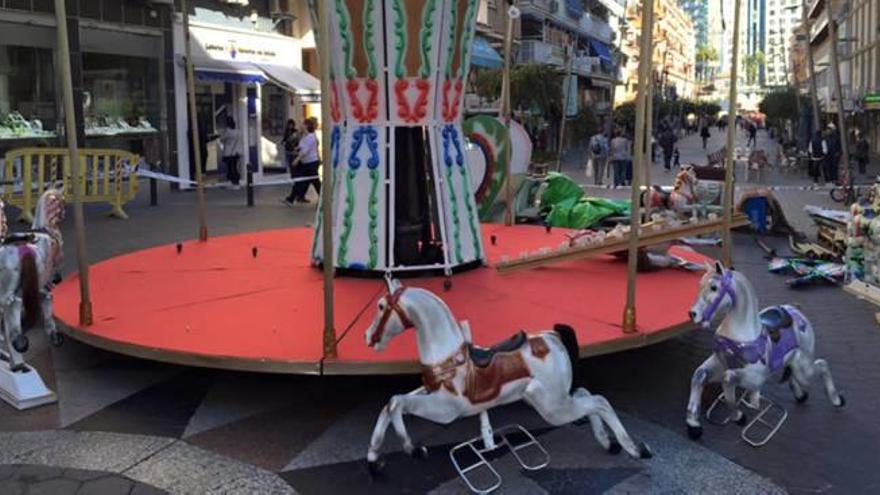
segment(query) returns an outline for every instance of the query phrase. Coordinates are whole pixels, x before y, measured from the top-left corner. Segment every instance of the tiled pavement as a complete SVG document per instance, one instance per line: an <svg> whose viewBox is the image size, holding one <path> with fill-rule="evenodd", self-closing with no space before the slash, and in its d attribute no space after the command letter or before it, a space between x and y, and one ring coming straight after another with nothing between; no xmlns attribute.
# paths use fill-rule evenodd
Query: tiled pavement
<svg viewBox="0 0 880 495"><path fill-rule="evenodd" d="M38 494L55 495L73 495L77 494L100 495L128 494L133 495L160 495L166 492L117 474L104 472L75 469L66 469L41 465L13 464L0 466L0 493L7 495L34 495Z"/></svg>
<svg viewBox="0 0 880 495"><path fill-rule="evenodd" d="M417 386L417 377L303 377L249 374L185 368L143 361L95 350L70 340L62 348L50 350L37 338L30 358L61 398L60 403L20 414L0 403L0 438L0 465L38 465L99 471L177 493L227 492L244 493L387 493L462 492L463 486L453 477L446 452L450 445L476 434L477 424L472 418L444 428L416 419L407 420L413 436L428 445L431 453L427 462L405 458L393 433L386 440L388 471L384 479L371 482L362 464L374 418L389 395ZM603 453L584 427L547 428L532 411L521 405L507 406L492 414L496 427L513 420L533 430L551 451L551 467L538 473L522 473L508 456L497 459L508 493L766 493L784 489L791 492L871 493L880 490L880 461L875 454L880 437L878 384L880 380L880 333L873 314L877 309L834 288L786 289L782 278L767 273L760 252L749 236L737 235L735 265L758 285L762 304L797 301L817 328L819 354L827 357L849 405L841 411L830 407L817 385L808 403L797 407L784 385L769 384L766 392L789 409L789 419L776 438L764 448L754 450L740 441L735 427L707 427L702 441L695 444L684 435L683 419L690 373L709 353L708 334L694 333L649 348L584 360L578 370L578 382L609 398L633 435L650 443L657 456L643 462ZM142 201L132 206L128 223L105 219L93 207L89 213L90 259L98 260L137 248L193 237L195 230L192 194L163 194L161 208L149 208ZM298 225L311 222L312 211L304 206L292 210L275 202L281 190L259 190L256 208L245 208L243 194L210 190L209 223L214 234Z"/></svg>

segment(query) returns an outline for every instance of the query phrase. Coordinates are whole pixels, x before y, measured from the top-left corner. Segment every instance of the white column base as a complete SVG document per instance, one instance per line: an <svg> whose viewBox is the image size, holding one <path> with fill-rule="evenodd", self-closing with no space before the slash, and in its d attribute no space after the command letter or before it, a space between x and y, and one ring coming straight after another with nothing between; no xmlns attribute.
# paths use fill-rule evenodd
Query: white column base
<svg viewBox="0 0 880 495"><path fill-rule="evenodd" d="M0 361L0 398L19 410L24 410L56 402L57 400L55 393L46 386L38 372L29 365L25 364L26 371L12 372L9 368L7 362Z"/></svg>

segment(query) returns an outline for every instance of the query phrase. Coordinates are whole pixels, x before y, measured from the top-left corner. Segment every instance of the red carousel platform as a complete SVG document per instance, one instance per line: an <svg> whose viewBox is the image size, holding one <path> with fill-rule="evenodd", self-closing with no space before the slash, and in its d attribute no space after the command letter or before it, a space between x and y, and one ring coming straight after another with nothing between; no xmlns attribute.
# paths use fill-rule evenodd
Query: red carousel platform
<svg viewBox="0 0 880 495"><path fill-rule="evenodd" d="M70 277L55 289L55 313L66 325L68 335L95 347L143 358L188 365L278 373L378 374L415 372L419 369L414 333L407 332L380 354L366 346L363 333L375 316L375 301L386 289L383 280L338 277L335 281L335 311L339 358L322 359L322 272L308 264L313 231L304 227L216 237L205 243L185 242L179 254L174 244L134 252L95 264L90 270L94 319L92 326L78 328L78 277ZM490 345L520 329L542 331L561 321L575 327L583 357L649 345L690 330L686 314L695 297L700 274L667 269L639 275L637 290L638 333L625 335L620 327L626 286L626 262L607 256L504 275L489 267L454 275L452 289L444 293L442 277L406 279L404 283L440 293L458 319L469 320L475 344ZM560 244L564 232L557 228L548 234L542 227L483 225L483 234L490 265L505 255L513 259L523 252ZM676 254L699 263L706 258L689 250L679 249ZM494 234L496 246L488 241Z"/></svg>

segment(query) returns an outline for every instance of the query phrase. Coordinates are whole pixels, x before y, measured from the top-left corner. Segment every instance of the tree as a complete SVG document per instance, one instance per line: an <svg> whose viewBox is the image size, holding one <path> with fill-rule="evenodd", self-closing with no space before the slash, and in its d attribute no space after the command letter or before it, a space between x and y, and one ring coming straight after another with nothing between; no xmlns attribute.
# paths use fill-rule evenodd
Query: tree
<svg viewBox="0 0 880 495"><path fill-rule="evenodd" d="M489 69L476 71L474 82L475 93L481 98L490 101L495 101L501 96L502 72L499 68L495 70Z"/></svg>
<svg viewBox="0 0 880 495"><path fill-rule="evenodd" d="M757 82L759 71L765 66L766 58L764 53L759 50L753 54L747 55L744 59L745 70L747 78L747 82L750 84L756 84Z"/></svg>
<svg viewBox="0 0 880 495"><path fill-rule="evenodd" d="M697 47L695 57L698 70L698 78L704 81L708 78L708 74L707 67L709 63L718 61L720 58L717 50L714 46L702 44Z"/></svg>
<svg viewBox="0 0 880 495"><path fill-rule="evenodd" d="M768 123L781 128L785 127L786 122L796 123L799 117L797 113L798 104L797 99L799 96L795 88L791 87L784 87L767 93L759 104L759 110L766 115Z"/></svg>

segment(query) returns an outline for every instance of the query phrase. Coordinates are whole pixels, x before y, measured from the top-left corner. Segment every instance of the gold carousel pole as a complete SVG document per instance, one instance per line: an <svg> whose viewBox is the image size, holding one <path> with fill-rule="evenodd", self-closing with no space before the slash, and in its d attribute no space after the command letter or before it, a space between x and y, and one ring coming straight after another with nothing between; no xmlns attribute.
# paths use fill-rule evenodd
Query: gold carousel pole
<svg viewBox="0 0 880 495"><path fill-rule="evenodd" d="M504 62L502 76L502 85L501 106L500 110L501 118L505 126L509 129L511 116L510 89L510 77L512 42L512 36L514 16L518 16L518 12L510 0L508 0L509 7L506 16L506 23L503 53L504 51ZM513 205L512 174L512 144L510 141L505 148L506 167L505 196L506 209L505 214L505 225L509 226L515 223L515 217Z"/></svg>
<svg viewBox="0 0 880 495"><path fill-rule="evenodd" d="M203 242L208 240L208 232L205 207L204 186L202 172L202 158L198 138L199 134L196 103L195 98L194 75L192 60L187 0L181 0L181 6L183 21L184 38L186 62L186 78L190 119L191 143L196 180L199 228L199 240Z"/></svg>
<svg viewBox="0 0 880 495"><path fill-rule="evenodd" d="M737 94L740 38L741 0L735 0L734 15L733 49L730 73L730 82L728 120L726 151L727 152L725 174L725 179L722 205L723 209L723 232L722 259L725 265L730 266L732 261L731 247L731 222L733 206L734 186L734 153L736 130Z"/></svg>
<svg viewBox="0 0 880 495"><path fill-rule="evenodd" d="M647 104L647 99L650 94L650 85L652 65L652 38L654 18L654 0L643 0L643 13L640 45L638 75L638 91L636 103L635 143L633 157L634 161L632 177L630 228L628 252L627 295L623 318L623 332L632 333L636 331L636 309L635 305L639 231L641 226L640 191L641 168L646 155L643 150L646 142Z"/></svg>
<svg viewBox="0 0 880 495"><path fill-rule="evenodd" d="M322 183L321 205L322 209L323 273L324 303L323 354L325 358L337 358L337 341L334 320L334 294L333 283L334 271L332 217L332 166L331 145L330 102L331 88L330 51L329 0L322 0L316 4L320 7L317 17L319 24L319 31L317 40L320 66L321 100L321 133Z"/></svg>
<svg viewBox="0 0 880 495"><path fill-rule="evenodd" d="M62 83L65 126L65 132L71 169L71 176L75 230L75 243L80 285L79 324L83 326L91 325L93 317L89 286L89 267L87 259L84 216L81 199L83 182L80 178L81 163L79 158L73 89L70 61L70 54L65 0L55 0L55 8L59 54L58 61L60 68Z"/></svg>

